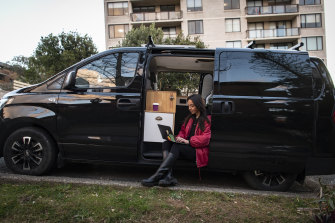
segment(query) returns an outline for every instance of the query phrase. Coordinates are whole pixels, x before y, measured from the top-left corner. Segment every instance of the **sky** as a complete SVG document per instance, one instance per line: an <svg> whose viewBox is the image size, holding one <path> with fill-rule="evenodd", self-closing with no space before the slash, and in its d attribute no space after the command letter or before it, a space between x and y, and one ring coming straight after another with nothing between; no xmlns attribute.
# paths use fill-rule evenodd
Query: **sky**
<svg viewBox="0 0 335 223"><path fill-rule="evenodd" d="M4 62L11 61L13 57L21 55L26 56L31 56L34 50L37 46L41 36L46 36L51 33L57 35L62 32L76 31L82 35L87 34L92 38L99 52L105 51L105 37L104 14L104 0L11 0L0 0L0 62ZM335 0L325 0L326 32L327 56L328 61L327 66L335 81L335 28L331 25L335 20Z"/></svg>

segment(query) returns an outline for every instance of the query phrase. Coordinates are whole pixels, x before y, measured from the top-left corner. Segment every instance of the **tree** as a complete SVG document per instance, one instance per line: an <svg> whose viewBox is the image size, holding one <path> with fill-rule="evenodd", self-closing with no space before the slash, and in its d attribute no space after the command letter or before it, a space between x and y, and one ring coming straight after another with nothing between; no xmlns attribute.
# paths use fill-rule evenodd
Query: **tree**
<svg viewBox="0 0 335 223"><path fill-rule="evenodd" d="M199 36L195 37L192 41L190 36L185 37L182 33L178 34L176 38L163 38L164 34L161 28L156 28L154 23L153 23L149 26L144 26L143 24L138 28L134 28L129 31L126 35L125 39L120 43L119 44L119 48L120 46L125 47L135 47L140 46L144 44L147 44L148 40L148 36L152 36L153 40L155 44L174 45L193 45L197 47L198 48L205 48L206 46L201 40Z"/></svg>
<svg viewBox="0 0 335 223"><path fill-rule="evenodd" d="M92 40L92 38L87 35L82 36L76 32L71 32L67 33L63 32L56 36L52 34L41 38L36 49L31 57L24 57L22 56L14 57L11 64L19 70L20 80L33 84L44 80L85 58L97 53L97 49Z"/></svg>

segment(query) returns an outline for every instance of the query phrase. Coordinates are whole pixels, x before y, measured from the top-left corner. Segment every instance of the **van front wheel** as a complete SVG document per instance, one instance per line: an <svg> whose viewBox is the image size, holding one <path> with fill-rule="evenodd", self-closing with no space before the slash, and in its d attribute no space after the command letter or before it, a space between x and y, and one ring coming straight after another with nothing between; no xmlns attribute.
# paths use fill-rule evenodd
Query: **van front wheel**
<svg viewBox="0 0 335 223"><path fill-rule="evenodd" d="M14 132L10 135L6 141L4 148L4 159L7 167L15 173L30 175L40 175L45 173L52 168L56 159L56 152L54 144L50 136L42 130L37 128L30 127L26 127L18 130Z"/></svg>
<svg viewBox="0 0 335 223"><path fill-rule="evenodd" d="M254 170L254 171L245 172L244 174L244 178L250 187L251 187L258 190L277 191L286 191L292 186L294 182L297 178L297 174L291 173L285 173L275 172L271 173L258 170Z"/></svg>

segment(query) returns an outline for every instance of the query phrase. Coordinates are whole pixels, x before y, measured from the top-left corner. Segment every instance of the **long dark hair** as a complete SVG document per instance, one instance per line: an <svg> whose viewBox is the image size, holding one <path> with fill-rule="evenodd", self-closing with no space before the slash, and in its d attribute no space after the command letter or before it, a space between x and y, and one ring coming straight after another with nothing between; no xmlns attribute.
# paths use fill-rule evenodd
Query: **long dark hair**
<svg viewBox="0 0 335 223"><path fill-rule="evenodd" d="M205 123L206 120L210 125L210 121L207 116L206 110L205 103L200 94L193 94L187 98L187 102L188 100L192 100L193 103L200 113L200 115L198 119L198 123L201 131L204 131L205 127L204 123ZM192 116L191 112L185 119L184 123L186 126L189 120Z"/></svg>

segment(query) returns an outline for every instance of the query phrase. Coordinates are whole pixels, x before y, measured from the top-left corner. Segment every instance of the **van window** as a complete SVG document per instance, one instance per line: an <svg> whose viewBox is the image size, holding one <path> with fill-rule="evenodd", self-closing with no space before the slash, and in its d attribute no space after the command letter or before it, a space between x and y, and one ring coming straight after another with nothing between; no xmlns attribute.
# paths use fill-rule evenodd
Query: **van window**
<svg viewBox="0 0 335 223"><path fill-rule="evenodd" d="M329 72L328 71L328 70L321 59L317 58L312 58L312 60L316 65L324 81L326 82L327 86L333 88L334 85L333 84L331 76Z"/></svg>
<svg viewBox="0 0 335 223"><path fill-rule="evenodd" d="M116 53L100 58L89 63L82 67L77 70L76 81L76 88L103 88L124 87L130 84L134 77L138 59L138 53Z"/></svg>
<svg viewBox="0 0 335 223"><path fill-rule="evenodd" d="M318 69L316 64L315 64L313 60L312 59L311 66L312 70L313 84L313 98L315 98L319 97L322 92L322 88L324 87L323 81L320 73Z"/></svg>
<svg viewBox="0 0 335 223"><path fill-rule="evenodd" d="M267 96L271 97L275 96L286 97L298 97L296 96L307 97L312 96L311 87L312 82L310 68L308 61L308 56L296 54L276 53L268 51L266 52L242 52L234 51L232 52L222 52L220 56L219 75L219 88L220 94L252 96Z"/></svg>

